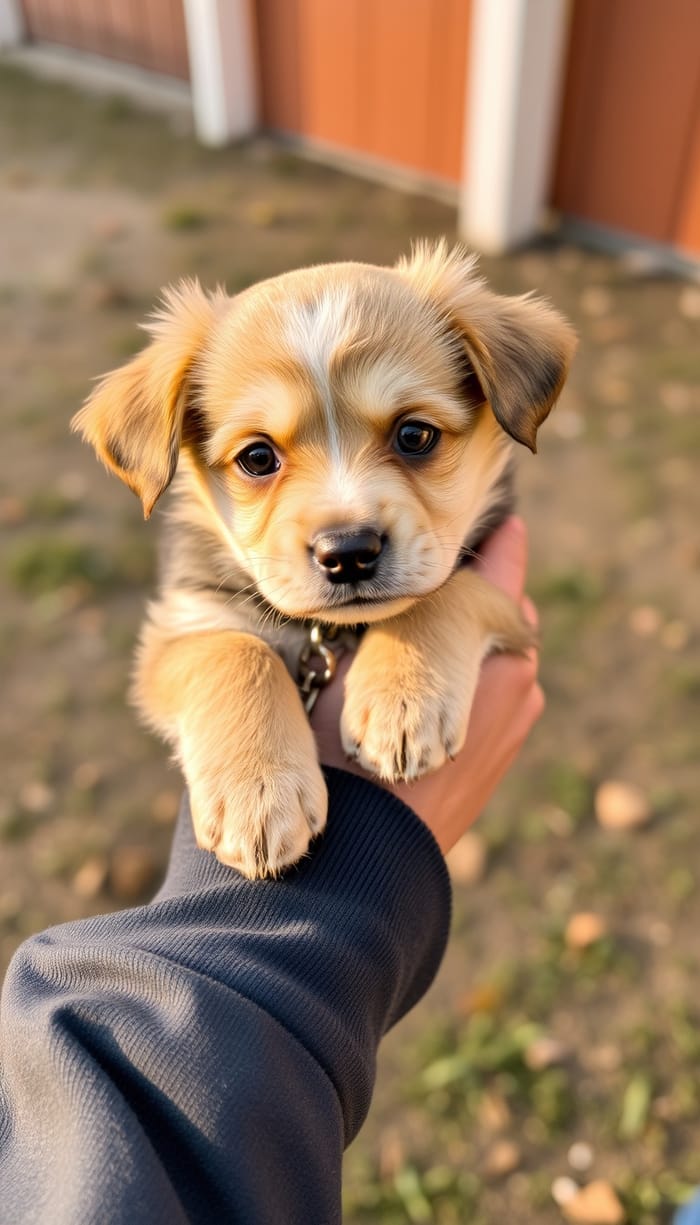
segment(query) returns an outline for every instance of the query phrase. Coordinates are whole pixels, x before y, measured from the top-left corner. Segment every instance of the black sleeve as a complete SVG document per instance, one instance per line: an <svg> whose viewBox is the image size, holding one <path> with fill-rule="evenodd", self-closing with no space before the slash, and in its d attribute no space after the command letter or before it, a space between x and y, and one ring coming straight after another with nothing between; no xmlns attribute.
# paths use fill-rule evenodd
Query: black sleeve
<svg viewBox="0 0 700 1225"><path fill-rule="evenodd" d="M341 1155L364 1121L373 1089L376 1050L382 1034L426 992L442 957L449 923L449 887L444 861L427 827L403 804L375 786L341 771L327 770L331 809L328 830L305 861L278 881L248 882L194 845L187 804L183 804L166 882L152 904L54 928L29 939L16 953L4 985L0 1023L0 1218L9 1225L119 1225L240 1222L246 1225L326 1225L340 1221Z"/></svg>

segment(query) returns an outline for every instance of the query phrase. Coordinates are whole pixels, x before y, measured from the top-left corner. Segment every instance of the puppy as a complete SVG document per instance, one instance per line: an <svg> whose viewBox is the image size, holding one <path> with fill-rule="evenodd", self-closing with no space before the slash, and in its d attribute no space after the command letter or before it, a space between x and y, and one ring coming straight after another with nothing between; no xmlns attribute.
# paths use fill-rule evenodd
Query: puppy
<svg viewBox="0 0 700 1225"><path fill-rule="evenodd" d="M174 501L168 518L159 597L150 606L138 653L132 696L145 721L173 745L188 784L198 844L250 878L275 874L298 860L326 822L327 797L313 738L295 680L309 625L365 628L347 678L341 732L346 753L383 780L413 779L436 768L463 745L481 661L493 649L521 652L530 645L531 634L514 604L462 563L512 507L511 438L535 451L537 430L557 399L576 343L572 330L552 308L535 299L498 297L475 275L473 258L442 243L420 245L394 268L342 263L290 272L230 298L221 290L208 294L190 280L168 290L148 326L152 343L129 363L104 377L72 423L102 459L142 500L146 518L175 476Z"/></svg>

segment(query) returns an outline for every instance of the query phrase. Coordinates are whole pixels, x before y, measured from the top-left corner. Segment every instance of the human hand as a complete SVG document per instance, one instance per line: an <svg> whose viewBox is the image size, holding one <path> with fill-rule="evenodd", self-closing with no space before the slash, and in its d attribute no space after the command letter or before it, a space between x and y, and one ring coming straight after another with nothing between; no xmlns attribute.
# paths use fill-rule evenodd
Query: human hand
<svg viewBox="0 0 700 1225"><path fill-rule="evenodd" d="M516 758L531 729L544 710L544 695L537 681L538 655L534 648L526 656L494 655L485 660L473 705L465 744L453 761L413 783L381 784L403 801L428 825L445 855L477 817ZM520 604L526 618L536 627L537 615L533 603L523 593L527 560L526 528L521 520L512 516L489 538L474 569ZM321 692L311 718L322 762L370 778L355 762L348 761L341 746L339 724L343 701L343 681L352 657L342 658L334 682Z"/></svg>

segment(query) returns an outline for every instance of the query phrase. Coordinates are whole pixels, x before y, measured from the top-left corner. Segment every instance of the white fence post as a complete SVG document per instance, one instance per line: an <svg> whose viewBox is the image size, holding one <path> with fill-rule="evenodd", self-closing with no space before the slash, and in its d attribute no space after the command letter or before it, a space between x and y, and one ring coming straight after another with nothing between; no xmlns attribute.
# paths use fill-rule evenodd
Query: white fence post
<svg viewBox="0 0 700 1225"><path fill-rule="evenodd" d="M532 237L538 230L546 200L559 115L560 93L569 11L568 0L475 0L472 21L463 176L460 192L459 232L471 245L490 253L501 253Z"/></svg>
<svg viewBox="0 0 700 1225"><path fill-rule="evenodd" d="M0 49L14 47L18 45L24 40L25 26L21 8L20 0L0 0Z"/></svg>
<svg viewBox="0 0 700 1225"><path fill-rule="evenodd" d="M184 0L195 127L200 140L207 145L219 146L254 132L258 120L256 57L254 42L254 20L251 0Z"/></svg>

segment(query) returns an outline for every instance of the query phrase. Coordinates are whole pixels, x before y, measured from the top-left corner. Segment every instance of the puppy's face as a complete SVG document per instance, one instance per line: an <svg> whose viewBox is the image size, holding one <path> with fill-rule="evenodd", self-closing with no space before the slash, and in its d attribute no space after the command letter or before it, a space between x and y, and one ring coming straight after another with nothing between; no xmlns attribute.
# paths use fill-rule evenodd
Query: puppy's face
<svg viewBox="0 0 700 1225"><path fill-rule="evenodd" d="M528 300L496 298L473 276L471 260L440 247L422 250L394 270L343 263L291 273L258 286L233 299L206 296L192 284L170 295L155 325L153 345L122 370L106 378L75 421L105 459L142 496L147 514L174 471L180 446L234 556L269 603L288 616L338 623L367 622L396 614L443 583L455 567L463 542L479 528L508 460L508 433L534 448L535 431L558 395L574 342L570 330L552 310Z"/></svg>

